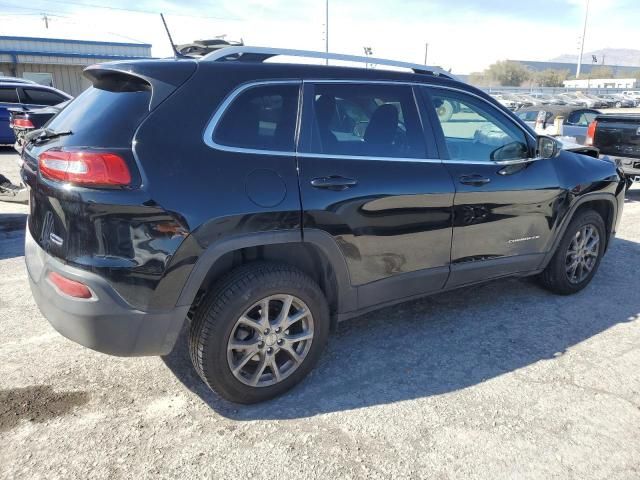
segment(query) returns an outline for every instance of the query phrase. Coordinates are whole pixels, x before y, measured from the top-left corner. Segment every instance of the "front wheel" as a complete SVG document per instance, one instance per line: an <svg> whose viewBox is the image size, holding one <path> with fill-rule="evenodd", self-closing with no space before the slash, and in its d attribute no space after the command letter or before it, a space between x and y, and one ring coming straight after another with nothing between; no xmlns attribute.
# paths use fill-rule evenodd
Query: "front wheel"
<svg viewBox="0 0 640 480"><path fill-rule="evenodd" d="M314 281L296 268L283 264L261 262L243 266L229 273L216 284L196 313L191 327L190 350L192 361L196 370L208 386L230 401L249 404L264 401L287 391L304 378L314 366L319 358L328 337L329 327L328 307L322 291Z"/></svg>
<svg viewBox="0 0 640 480"><path fill-rule="evenodd" d="M588 210L581 213L571 221L553 257L546 268L540 276L541 285L553 292L564 295L576 293L584 288L590 283L598 268L605 249L606 235L606 229L602 218L596 211Z"/></svg>

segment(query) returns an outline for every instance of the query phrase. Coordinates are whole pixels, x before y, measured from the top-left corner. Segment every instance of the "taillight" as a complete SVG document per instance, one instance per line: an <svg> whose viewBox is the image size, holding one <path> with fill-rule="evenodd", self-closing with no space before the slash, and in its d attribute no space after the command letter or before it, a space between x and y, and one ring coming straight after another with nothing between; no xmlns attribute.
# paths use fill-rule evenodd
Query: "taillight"
<svg viewBox="0 0 640 480"><path fill-rule="evenodd" d="M39 169L44 178L72 183L77 185L96 186L124 186L131 184L131 175L124 159L117 154L106 152L76 150L72 151L60 150L48 150L39 155Z"/></svg>
<svg viewBox="0 0 640 480"><path fill-rule="evenodd" d="M49 281L63 294L76 298L85 299L89 299L94 297L92 291L84 284L67 278L55 272L49 272L48 277Z"/></svg>
<svg viewBox="0 0 640 480"><path fill-rule="evenodd" d="M597 121L595 120L589 124L586 135L585 144L585 145L589 146L593 146L594 142L595 134L597 126Z"/></svg>
<svg viewBox="0 0 640 480"><path fill-rule="evenodd" d="M14 119L11 123L11 127L17 127L29 129L33 129L35 127L34 126L30 119L18 118Z"/></svg>

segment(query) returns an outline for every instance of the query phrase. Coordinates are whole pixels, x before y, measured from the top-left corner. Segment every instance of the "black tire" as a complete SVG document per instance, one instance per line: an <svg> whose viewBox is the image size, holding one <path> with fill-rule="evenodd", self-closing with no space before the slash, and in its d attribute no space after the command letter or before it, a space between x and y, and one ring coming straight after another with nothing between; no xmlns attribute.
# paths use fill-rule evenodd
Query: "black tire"
<svg viewBox="0 0 640 480"><path fill-rule="evenodd" d="M230 272L217 281L195 313L190 330L190 354L195 369L207 385L221 396L233 402L248 404L264 401L284 393L303 379L313 368L321 355L328 337L330 324L328 305L322 291L312 279L296 268L285 264L265 262L255 262L240 267ZM292 295L303 301L308 307L313 318L314 330L311 346L300 364L290 375L279 382L268 386L247 386L233 375L227 357L227 345L239 317L256 302L268 296L281 294Z"/></svg>
<svg viewBox="0 0 640 480"><path fill-rule="evenodd" d="M588 285L597 271L604 252L606 239L606 230L604 222L601 216L596 212L592 210L587 210L579 212L577 216L573 218L557 248L555 253L551 260L543 272L539 275L539 280L543 287L557 294L566 295L577 293ZM592 269L585 278L577 283L572 283L569 279L567 272L567 253L571 242L580 229L588 225L593 225L597 230L599 237L598 254L594 265Z"/></svg>

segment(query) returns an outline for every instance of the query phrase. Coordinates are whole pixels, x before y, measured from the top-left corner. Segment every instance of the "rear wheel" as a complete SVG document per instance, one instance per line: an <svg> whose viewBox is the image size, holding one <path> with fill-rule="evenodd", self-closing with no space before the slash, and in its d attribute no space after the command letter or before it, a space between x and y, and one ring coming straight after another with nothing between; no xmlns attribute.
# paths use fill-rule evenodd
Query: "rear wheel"
<svg viewBox="0 0 640 480"><path fill-rule="evenodd" d="M588 285L598 269L604 251L606 238L606 231L603 219L596 211L588 210L581 213L571 221L553 257L546 268L540 276L540 281L544 287L556 293L566 295L576 293Z"/></svg>
<svg viewBox="0 0 640 480"><path fill-rule="evenodd" d="M255 263L241 267L231 272L218 282L196 313L191 327L190 350L194 367L205 382L223 397L238 403L253 403L263 401L285 392L305 377L315 364L320 356L329 333L329 317L327 304L322 292L315 282L302 272L288 265L269 263Z"/></svg>

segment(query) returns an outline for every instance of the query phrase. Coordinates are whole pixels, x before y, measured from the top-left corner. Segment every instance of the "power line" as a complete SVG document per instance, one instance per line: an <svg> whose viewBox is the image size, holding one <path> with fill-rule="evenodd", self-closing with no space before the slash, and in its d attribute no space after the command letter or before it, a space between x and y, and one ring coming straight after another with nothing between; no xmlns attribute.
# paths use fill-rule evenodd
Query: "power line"
<svg viewBox="0 0 640 480"><path fill-rule="evenodd" d="M77 2L69 0L46 0L47 4L55 3L65 5L78 6L86 8L103 9L117 11L122 11L138 13L158 15L161 11L156 11L140 9L136 9L91 3ZM175 11L169 11L165 10L162 12L169 15L196 18L223 20L231 20L238 21L242 19L238 17L226 17L206 15L197 15L180 13ZM42 12L43 9L25 7L2 3L1 6L9 7L17 9L34 11L38 11ZM44 8L50 10L50 8Z"/></svg>

